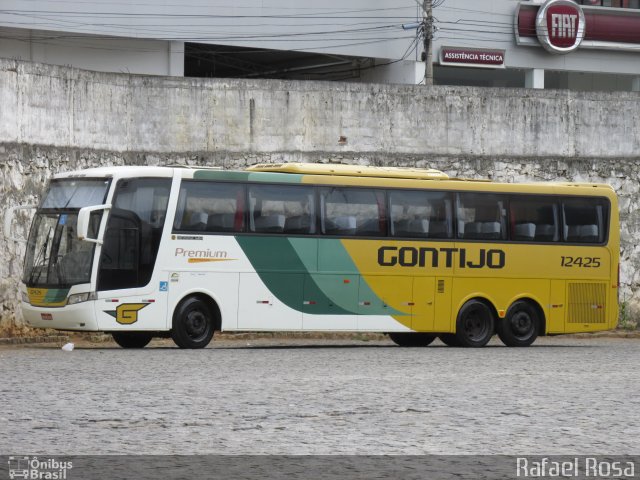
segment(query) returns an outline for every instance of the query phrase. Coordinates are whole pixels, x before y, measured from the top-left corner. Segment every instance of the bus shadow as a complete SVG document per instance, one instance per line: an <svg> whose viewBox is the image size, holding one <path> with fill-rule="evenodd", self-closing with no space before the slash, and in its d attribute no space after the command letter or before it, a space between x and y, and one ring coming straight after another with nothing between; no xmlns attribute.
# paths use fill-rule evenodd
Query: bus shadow
<svg viewBox="0 0 640 480"><path fill-rule="evenodd" d="M602 347L599 345L533 345L529 347L517 349L511 348L501 345L488 345L479 349L459 347L452 347L444 345L431 345L427 347L401 347L394 345L359 345L355 344L331 345L314 344L312 345L254 345L232 346L213 346L208 348L208 350L301 350L328 349L397 349L400 351L415 351L419 350L423 351L447 349L453 351L499 350L512 351L525 351L533 349L555 349L559 348L582 349L590 349Z"/></svg>
<svg viewBox="0 0 640 480"><path fill-rule="evenodd" d="M510 348L500 344L490 345L477 349L473 348L455 347L440 344L430 345L426 347L402 347L392 344L329 344L316 343L312 344L268 345L255 344L235 345L218 345L212 344L204 349L184 350L172 345L151 345L143 349L126 349L116 346L79 345L74 348L75 351L94 351L102 353L116 351L168 351L172 350L189 352L196 355L198 351L233 350L310 350L331 349L336 350L359 349L396 349L400 351L424 351L435 350L468 351L484 351L488 350L497 351L501 350L519 352L543 349L592 349L604 347L609 348L603 345L595 345L555 344L551 345L547 344L533 345L523 348ZM59 350L60 346L46 345L20 346L21 349L44 350Z"/></svg>

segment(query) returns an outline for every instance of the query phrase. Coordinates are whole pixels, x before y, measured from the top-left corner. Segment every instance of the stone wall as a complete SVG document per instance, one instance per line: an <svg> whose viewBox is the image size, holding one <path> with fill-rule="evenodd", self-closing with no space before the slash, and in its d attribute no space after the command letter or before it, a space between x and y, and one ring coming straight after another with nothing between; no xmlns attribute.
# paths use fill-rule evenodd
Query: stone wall
<svg viewBox="0 0 640 480"><path fill-rule="evenodd" d="M640 301L640 93L589 93L453 87L432 87L306 82L183 79L99 73L0 59L0 218L8 206L35 203L52 173L93 166L185 163L240 168L261 161L318 161L384 165L436 167L454 176L487 177L502 181L563 180L604 182L613 185L619 193L622 228L622 295L633 303ZM4 326L15 324L17 284L22 263L23 247L0 236L0 313ZM17 235L25 233L29 214L22 212L15 227Z"/></svg>

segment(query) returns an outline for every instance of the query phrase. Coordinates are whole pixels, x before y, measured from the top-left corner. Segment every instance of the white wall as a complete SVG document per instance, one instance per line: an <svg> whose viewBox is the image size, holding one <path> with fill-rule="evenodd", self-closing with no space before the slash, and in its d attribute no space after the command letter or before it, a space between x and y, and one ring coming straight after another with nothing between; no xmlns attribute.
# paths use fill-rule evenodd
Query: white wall
<svg viewBox="0 0 640 480"><path fill-rule="evenodd" d="M0 28L0 37L7 40L0 40L0 57L58 65L71 65L85 69L106 72L133 73L157 75L183 75L184 67L183 55L184 51L184 43L142 39L106 38L77 34L60 36L54 32L38 31Z"/></svg>
<svg viewBox="0 0 640 480"><path fill-rule="evenodd" d="M423 81L425 73L425 66L424 62L420 62L408 60L407 61L395 62L387 65L383 62L377 61L375 68L366 69L361 71L359 81L374 83L395 84L404 84L415 85L419 84Z"/></svg>
<svg viewBox="0 0 640 480"><path fill-rule="evenodd" d="M133 2L76 2L56 0L1 0L0 26L126 37L171 40L288 50L293 49L345 55L387 58L400 58L415 35L415 31L405 31L400 27L404 23L414 22L418 13L418 6L415 0L326 0L320 2L305 0L189 0L185 2L159 2L151 0L137 0Z"/></svg>

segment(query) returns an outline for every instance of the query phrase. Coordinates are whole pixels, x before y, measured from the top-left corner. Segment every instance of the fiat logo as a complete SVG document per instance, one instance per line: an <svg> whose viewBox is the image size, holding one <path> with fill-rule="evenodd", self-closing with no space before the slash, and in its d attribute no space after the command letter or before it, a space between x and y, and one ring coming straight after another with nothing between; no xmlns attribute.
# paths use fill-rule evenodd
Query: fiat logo
<svg viewBox="0 0 640 480"><path fill-rule="evenodd" d="M537 36L540 42L545 49L553 53L560 54L568 53L578 48L584 37L585 33L585 17L582 9L576 2L569 0L548 0L539 10L536 19L536 30Z"/></svg>

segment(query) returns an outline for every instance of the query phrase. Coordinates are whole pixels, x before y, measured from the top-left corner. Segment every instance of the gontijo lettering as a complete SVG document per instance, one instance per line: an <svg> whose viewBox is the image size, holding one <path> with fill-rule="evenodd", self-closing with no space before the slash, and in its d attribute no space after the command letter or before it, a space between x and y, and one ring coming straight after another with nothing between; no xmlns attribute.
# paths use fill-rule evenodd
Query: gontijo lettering
<svg viewBox="0 0 640 480"><path fill-rule="evenodd" d="M484 268L499 269L504 268L506 261L506 255L504 251L499 249L480 249L476 255L468 256L466 248L444 247L440 248L422 247L418 248L410 247L381 246L378 251L378 264L382 266L425 267L436 268L440 266L447 268L452 268L454 261L454 254L458 253L457 267L475 269Z"/></svg>

